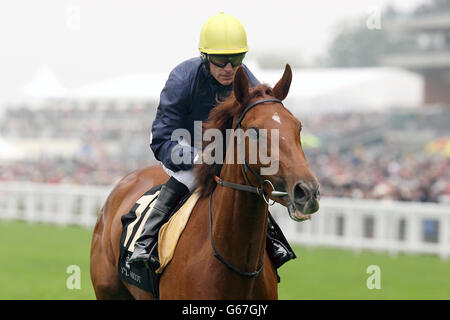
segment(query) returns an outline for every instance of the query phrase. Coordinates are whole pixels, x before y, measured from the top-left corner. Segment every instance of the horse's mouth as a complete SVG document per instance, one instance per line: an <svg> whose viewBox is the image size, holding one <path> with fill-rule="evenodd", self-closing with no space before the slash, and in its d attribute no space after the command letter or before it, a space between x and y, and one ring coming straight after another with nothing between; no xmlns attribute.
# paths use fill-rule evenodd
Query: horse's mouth
<svg viewBox="0 0 450 320"><path fill-rule="evenodd" d="M306 220L310 220L311 219L311 215L309 214L303 214L296 210L294 214L296 218L302 221Z"/></svg>
<svg viewBox="0 0 450 320"><path fill-rule="evenodd" d="M308 216L313 214L319 210L319 199L314 197L314 198L309 199L306 203L302 205L296 203L295 206L297 210L298 211L303 215L308 215Z"/></svg>
<svg viewBox="0 0 450 320"><path fill-rule="evenodd" d="M303 197L298 197L292 193L286 192L287 186L286 182L282 180L278 180L273 183L276 189L281 194L275 197L281 200L283 205L287 207L289 215L293 220L298 221L302 221L311 219L311 215L319 210L320 191L319 193L318 191L305 193L304 192ZM284 193L286 195L281 195Z"/></svg>
<svg viewBox="0 0 450 320"><path fill-rule="evenodd" d="M304 204L294 203L289 196L284 196L283 201L287 204L286 206L288 210L289 215L293 220L298 221L302 221L311 219L312 214L318 211L319 207L319 200L316 198L312 198L305 203Z"/></svg>

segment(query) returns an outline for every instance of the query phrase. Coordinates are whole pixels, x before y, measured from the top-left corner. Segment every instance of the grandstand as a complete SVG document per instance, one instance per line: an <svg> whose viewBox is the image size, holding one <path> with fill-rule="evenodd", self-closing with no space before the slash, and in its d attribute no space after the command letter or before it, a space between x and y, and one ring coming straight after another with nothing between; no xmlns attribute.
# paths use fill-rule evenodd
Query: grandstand
<svg viewBox="0 0 450 320"><path fill-rule="evenodd" d="M431 2L420 7L416 11L413 15L390 21L386 25L387 30L396 37L408 43L407 47L399 52L389 54L382 59L381 63L386 66L401 67L416 72L421 75L424 80L424 90L423 101L425 105L431 106L437 104L450 105L450 91L448 90L450 82L449 74L450 70L450 39L449 35L450 27L450 15L448 3L436 1L436 3Z"/></svg>

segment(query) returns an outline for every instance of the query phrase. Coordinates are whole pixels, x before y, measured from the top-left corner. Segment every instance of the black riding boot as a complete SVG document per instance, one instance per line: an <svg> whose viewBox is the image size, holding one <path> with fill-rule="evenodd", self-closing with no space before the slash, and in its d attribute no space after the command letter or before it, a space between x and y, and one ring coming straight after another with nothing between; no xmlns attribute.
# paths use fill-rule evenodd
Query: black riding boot
<svg viewBox="0 0 450 320"><path fill-rule="evenodd" d="M272 263L276 270L289 260L297 258L289 244L287 240L284 236L281 230L269 212L269 217L266 243L268 254L272 262Z"/></svg>
<svg viewBox="0 0 450 320"><path fill-rule="evenodd" d="M159 268L159 262L157 257L153 255L158 236L159 229L164 223L168 221L173 211L182 199L189 193L189 189L183 184L171 177L165 185L163 185L161 189L155 204L153 207L149 217L146 221L141 234L135 244L133 253L129 260L129 264L140 264L142 263L152 270Z"/></svg>

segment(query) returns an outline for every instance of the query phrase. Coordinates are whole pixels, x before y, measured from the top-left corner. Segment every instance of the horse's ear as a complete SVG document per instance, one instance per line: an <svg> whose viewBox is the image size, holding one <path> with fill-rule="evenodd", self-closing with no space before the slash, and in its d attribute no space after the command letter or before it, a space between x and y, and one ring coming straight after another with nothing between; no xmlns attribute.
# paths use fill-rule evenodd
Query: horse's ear
<svg viewBox="0 0 450 320"><path fill-rule="evenodd" d="M238 102L241 103L245 102L247 100L249 93L249 86L248 79L242 67L240 66L239 66L235 73L233 83L233 88L235 97Z"/></svg>
<svg viewBox="0 0 450 320"><path fill-rule="evenodd" d="M286 64L286 65L283 76L282 77L275 86L272 91L275 97L280 100L284 100L288 94L291 83L292 77L292 72L291 68L289 64Z"/></svg>

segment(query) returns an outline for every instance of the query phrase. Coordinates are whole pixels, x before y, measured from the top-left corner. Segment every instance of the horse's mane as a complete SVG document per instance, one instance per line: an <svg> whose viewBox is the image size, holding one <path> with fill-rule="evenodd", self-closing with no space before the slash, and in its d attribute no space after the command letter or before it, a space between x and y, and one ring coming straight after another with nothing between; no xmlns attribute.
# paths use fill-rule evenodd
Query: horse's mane
<svg viewBox="0 0 450 320"><path fill-rule="evenodd" d="M272 90L267 84L261 84L250 90L248 100L241 104L237 102L233 92L226 100L225 100L212 109L207 119L203 124L203 133L208 129L219 129L222 133L222 137L226 137L226 129L231 129L233 125L233 119L241 114L249 101L254 98L265 95L272 95ZM200 197L208 196L216 187L214 176L219 174L219 171L222 165L218 163L208 164L203 161L201 164L196 165L195 169L196 173L196 181L197 187L200 193ZM223 155L226 156L226 144L224 140L224 148ZM210 142L203 142L203 151L205 148Z"/></svg>

